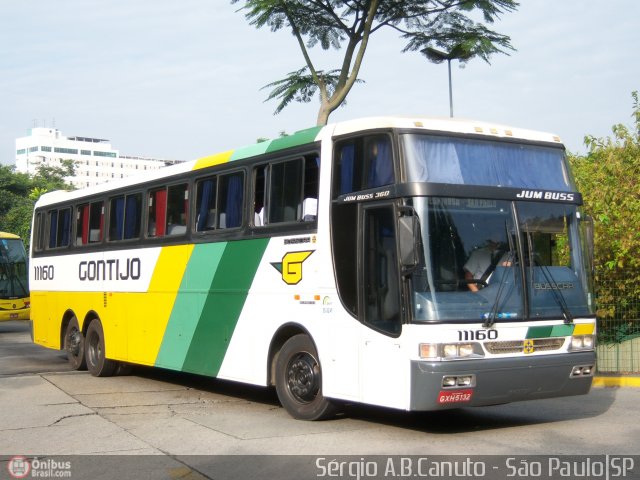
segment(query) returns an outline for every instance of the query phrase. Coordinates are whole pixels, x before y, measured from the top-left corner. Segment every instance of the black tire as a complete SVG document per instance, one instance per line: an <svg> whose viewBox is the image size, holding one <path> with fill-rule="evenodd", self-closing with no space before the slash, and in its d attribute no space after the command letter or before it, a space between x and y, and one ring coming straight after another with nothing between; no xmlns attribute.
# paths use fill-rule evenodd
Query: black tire
<svg viewBox="0 0 640 480"><path fill-rule="evenodd" d="M309 336L301 333L292 337L285 342L277 357L275 372L275 382L277 394L281 404L293 418L304 420L319 420L334 417L338 409L336 404L322 395L322 381L321 368L315 347Z"/></svg>
<svg viewBox="0 0 640 480"><path fill-rule="evenodd" d="M105 341L103 329L101 323L98 319L94 319L90 324L88 328L85 340L85 355L87 368L92 375L98 377L108 377L114 374L117 367L117 362L106 358L105 353Z"/></svg>
<svg viewBox="0 0 640 480"><path fill-rule="evenodd" d="M74 370L86 370L87 368L85 358L85 339L78 322L77 318L74 315L70 320L65 330L63 341L63 348L66 352L68 361L71 366Z"/></svg>

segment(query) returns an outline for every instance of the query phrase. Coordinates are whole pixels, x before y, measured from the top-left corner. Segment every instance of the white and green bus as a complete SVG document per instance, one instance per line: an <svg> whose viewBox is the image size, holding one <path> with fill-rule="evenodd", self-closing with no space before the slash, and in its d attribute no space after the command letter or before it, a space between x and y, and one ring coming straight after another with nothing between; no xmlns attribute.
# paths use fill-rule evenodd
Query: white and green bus
<svg viewBox="0 0 640 480"><path fill-rule="evenodd" d="M39 345L66 350L72 366L98 376L114 375L134 363L276 388L281 403L294 418L313 420L332 416L343 403L363 403L411 411L500 404L517 401L588 393L595 366L595 318L590 277L589 220L581 211L582 200L573 183L558 136L477 122L423 118L370 118L308 129L290 136L172 166L146 175L72 192L45 193L35 207L32 233L30 278L34 339Z"/></svg>

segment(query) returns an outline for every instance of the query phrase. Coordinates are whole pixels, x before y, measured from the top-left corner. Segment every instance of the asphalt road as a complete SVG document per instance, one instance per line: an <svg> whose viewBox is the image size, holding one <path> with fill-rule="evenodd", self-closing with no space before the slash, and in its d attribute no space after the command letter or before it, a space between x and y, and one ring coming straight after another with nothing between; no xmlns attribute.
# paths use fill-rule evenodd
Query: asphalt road
<svg viewBox="0 0 640 480"><path fill-rule="evenodd" d="M469 408L435 413L408 413L356 405L348 407L343 418L322 422L294 421L279 405L274 391L195 376L143 368L136 368L132 375L97 379L84 372L69 371L64 354L32 344L27 323L19 322L0 322L0 455L5 461L13 455L48 456L88 454L115 455L136 455L139 462L147 455L159 456L169 464L163 472L172 471L166 478L237 478L206 474L205 468L195 468L202 456L251 455L303 455L304 462L316 462L319 457L394 455L632 455L640 453L640 427L637 422L640 388L593 388L589 395L473 409ZM226 463L236 469L238 463L242 457L229 457Z"/></svg>

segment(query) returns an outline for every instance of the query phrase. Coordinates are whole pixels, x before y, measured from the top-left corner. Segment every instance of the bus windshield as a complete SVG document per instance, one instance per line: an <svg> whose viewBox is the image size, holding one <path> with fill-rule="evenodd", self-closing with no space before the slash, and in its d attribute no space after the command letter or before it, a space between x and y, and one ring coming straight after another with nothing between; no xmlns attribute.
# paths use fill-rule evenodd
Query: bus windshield
<svg viewBox="0 0 640 480"><path fill-rule="evenodd" d="M411 182L426 182L526 188L539 188L558 191L574 191L565 161L564 150L556 147L500 142L488 140L459 138L420 134L403 134L401 140L406 160L407 180Z"/></svg>
<svg viewBox="0 0 640 480"><path fill-rule="evenodd" d="M26 253L21 239L0 239L0 299L11 299L29 297L27 273Z"/></svg>
<svg viewBox="0 0 640 480"><path fill-rule="evenodd" d="M412 275L414 321L466 321L537 320L563 318L567 321L593 313L591 287L589 281L587 260L583 252L580 222L580 213L574 205L550 203L460 198L438 198L414 197L414 208L420 220L423 249L423 263Z"/></svg>

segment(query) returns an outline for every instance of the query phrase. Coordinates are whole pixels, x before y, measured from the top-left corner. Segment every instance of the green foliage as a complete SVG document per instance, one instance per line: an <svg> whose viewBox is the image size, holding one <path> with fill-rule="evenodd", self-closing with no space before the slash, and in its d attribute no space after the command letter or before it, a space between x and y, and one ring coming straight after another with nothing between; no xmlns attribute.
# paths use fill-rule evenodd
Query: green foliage
<svg viewBox="0 0 640 480"><path fill-rule="evenodd" d="M594 218L596 284L598 297L598 314L599 318L640 319L640 187L638 183L640 176L640 104L637 92L632 92L634 125L633 130L621 124L612 127L613 135L605 138L584 137L588 152L585 156L570 155L569 159L579 190L583 193L586 211Z"/></svg>
<svg viewBox="0 0 640 480"><path fill-rule="evenodd" d="M317 93L321 99L317 125L326 124L330 113L343 104L349 92L356 82L370 36L383 28L395 30L406 42L402 52L419 51L432 61L442 61L441 56L432 56L434 50L444 51L445 58L467 61L476 56L488 62L492 55L513 50L509 37L490 30L486 25L494 23L502 13L514 11L518 6L517 0L243 0L231 0L231 3L242 3L246 19L257 28L268 27L271 31L288 30L294 35L304 58L305 66L264 87L273 89L266 100L280 99L275 114L293 101L308 103ZM337 69L319 70L311 59L310 49L319 45L324 51L332 48L343 52L342 62ZM484 23L472 19L481 18Z"/></svg>
<svg viewBox="0 0 640 480"><path fill-rule="evenodd" d="M308 68L305 67L297 71L288 73L285 78L265 85L262 89L272 89L266 100L281 99L274 113L278 114L288 105L293 101L301 103L309 103L319 90L319 85L315 83L314 76L308 73ZM333 96L339 81L339 70L333 70L328 72L318 71L316 73L326 87L328 96ZM361 79L356 79L356 83L363 83ZM342 106L346 105L346 101L342 101Z"/></svg>
<svg viewBox="0 0 640 480"><path fill-rule="evenodd" d="M34 205L40 196L48 191L64 189L69 190L71 186L65 183L64 178L74 174L74 166L72 160L63 160L62 167L53 167L41 165L35 176L15 172L13 166L0 165L0 231L14 233L20 236L28 247L30 237L30 231Z"/></svg>

